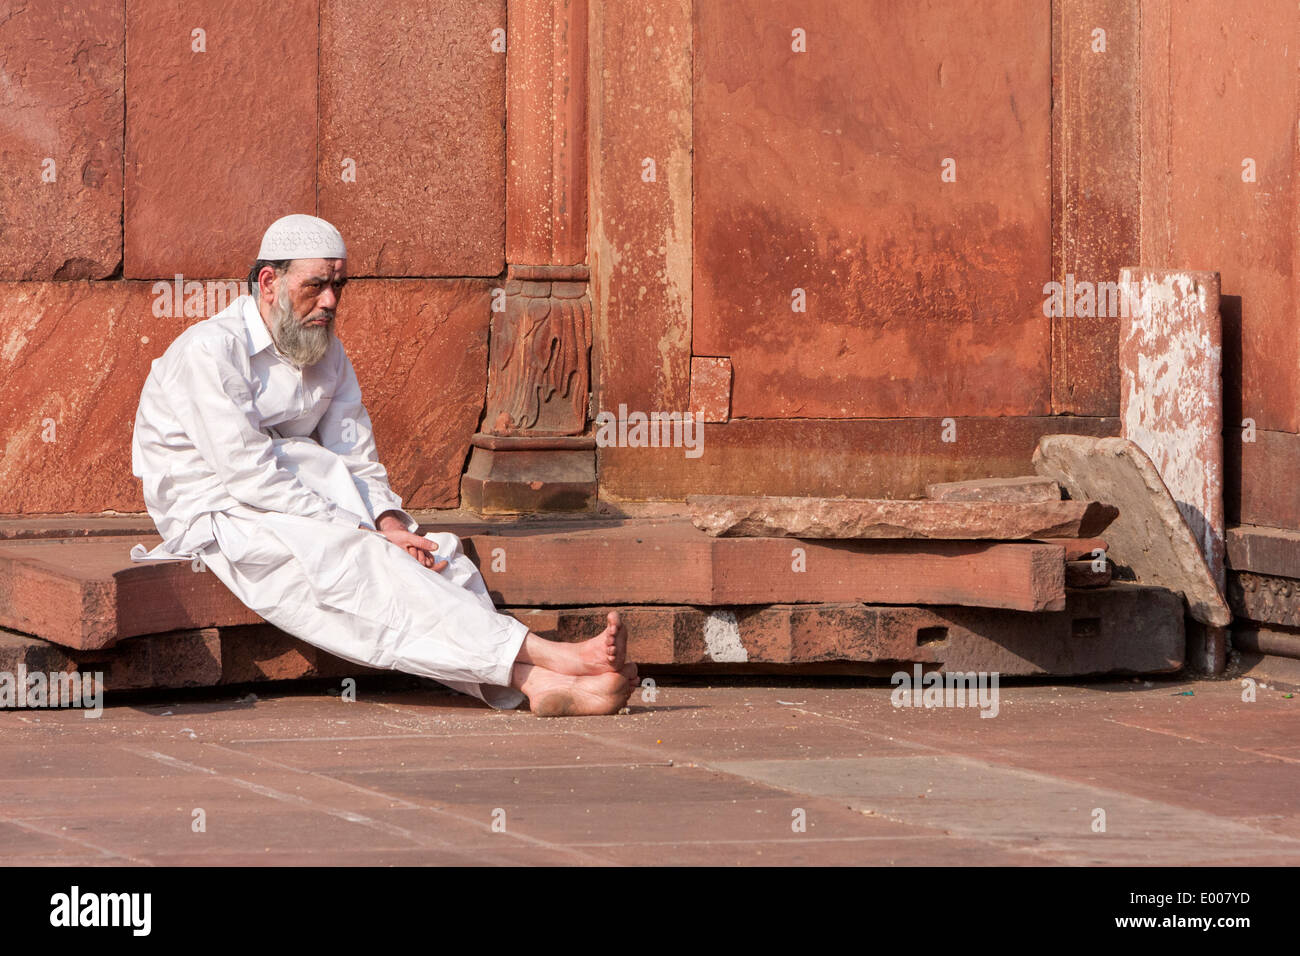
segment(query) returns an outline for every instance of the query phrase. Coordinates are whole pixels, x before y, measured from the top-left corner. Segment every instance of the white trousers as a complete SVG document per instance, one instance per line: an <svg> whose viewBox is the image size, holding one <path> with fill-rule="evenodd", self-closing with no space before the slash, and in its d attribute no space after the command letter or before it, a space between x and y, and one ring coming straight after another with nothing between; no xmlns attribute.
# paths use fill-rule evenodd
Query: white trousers
<svg viewBox="0 0 1300 956"><path fill-rule="evenodd" d="M449 567L435 573L403 549L375 532L239 504L198 518L210 521L214 541L200 552L201 559L243 603L280 629L347 661L429 677L502 710L522 704L525 695L509 686L513 664L529 631L526 625L496 610L476 566L464 553L458 536L450 533L426 533ZM310 488L360 516L369 514L363 486L352 479L341 458L308 438L276 439L277 461Z"/></svg>

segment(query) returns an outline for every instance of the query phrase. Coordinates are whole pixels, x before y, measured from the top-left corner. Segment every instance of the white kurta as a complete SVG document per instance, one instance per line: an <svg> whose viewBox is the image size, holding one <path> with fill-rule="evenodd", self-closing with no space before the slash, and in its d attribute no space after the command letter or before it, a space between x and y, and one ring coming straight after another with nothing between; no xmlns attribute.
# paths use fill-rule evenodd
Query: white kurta
<svg viewBox="0 0 1300 956"><path fill-rule="evenodd" d="M284 631L350 661L430 677L500 708L518 707L524 695L506 686L528 627L495 610L480 575L452 533L426 534L450 566L437 574L369 528L384 511L395 511L412 533L419 528L388 485L352 365L337 338L319 364L298 370L274 345L251 297L242 296L220 313L185 330L153 364L140 398L132 445L133 473L142 480L145 503L164 541L148 553L139 543L130 550L134 562L199 558L246 605Z"/></svg>

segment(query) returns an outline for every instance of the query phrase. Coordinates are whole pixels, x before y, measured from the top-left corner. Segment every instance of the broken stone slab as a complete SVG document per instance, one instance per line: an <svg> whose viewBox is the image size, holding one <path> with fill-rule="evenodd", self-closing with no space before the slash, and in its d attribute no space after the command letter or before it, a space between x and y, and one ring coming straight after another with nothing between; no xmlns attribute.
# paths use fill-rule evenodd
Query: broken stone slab
<svg viewBox="0 0 1300 956"><path fill-rule="evenodd" d="M927 498L934 500L959 501L982 501L1016 503L1048 501L1058 501L1062 499L1061 489L1054 480L1040 476L1022 476L1016 477L978 479L964 481L927 484Z"/></svg>
<svg viewBox="0 0 1300 956"><path fill-rule="evenodd" d="M1096 536L1114 521L1119 512L1113 506L1090 500L1008 503L1004 502L809 498L761 496L745 497L688 495L694 525L712 536L743 537L786 537L832 539L1025 540L1039 538L1084 538Z"/></svg>
<svg viewBox="0 0 1300 956"><path fill-rule="evenodd" d="M1119 507L1119 516L1106 532L1108 555L1117 567L1128 568L1139 583L1163 587L1183 595L1193 618L1209 626L1224 627L1231 622L1232 613L1217 587L1199 545L1151 460L1133 441L1118 437L1096 438L1072 435L1049 435L1041 438L1032 458L1036 472L1054 478L1073 498L1114 502Z"/></svg>
<svg viewBox="0 0 1300 956"><path fill-rule="evenodd" d="M1118 356L1120 377L1121 436L1132 441L1148 455L1200 546L1212 577L1221 592L1225 590L1225 539L1222 354L1219 273L1181 271L1123 268L1120 283L1130 306L1121 318Z"/></svg>

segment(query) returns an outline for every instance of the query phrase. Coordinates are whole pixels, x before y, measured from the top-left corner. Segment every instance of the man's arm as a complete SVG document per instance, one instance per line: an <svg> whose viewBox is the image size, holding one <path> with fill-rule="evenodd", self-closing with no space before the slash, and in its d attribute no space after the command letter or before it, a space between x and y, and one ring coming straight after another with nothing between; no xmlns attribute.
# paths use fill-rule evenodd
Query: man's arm
<svg viewBox="0 0 1300 956"><path fill-rule="evenodd" d="M174 398L173 411L186 433L233 499L260 509L321 519L353 529L366 517L354 515L301 483L293 473L279 467L271 437L259 429L251 383L230 350L216 343L197 342L167 387Z"/></svg>
<svg viewBox="0 0 1300 956"><path fill-rule="evenodd" d="M343 353L339 380L334 394L315 431L321 445L341 456L351 474L365 486L377 529L386 530L384 524L392 525L394 518L406 531L415 532L419 525L402 507L402 499L391 490L386 470L379 461L370 418L363 404L361 390L350 359Z"/></svg>

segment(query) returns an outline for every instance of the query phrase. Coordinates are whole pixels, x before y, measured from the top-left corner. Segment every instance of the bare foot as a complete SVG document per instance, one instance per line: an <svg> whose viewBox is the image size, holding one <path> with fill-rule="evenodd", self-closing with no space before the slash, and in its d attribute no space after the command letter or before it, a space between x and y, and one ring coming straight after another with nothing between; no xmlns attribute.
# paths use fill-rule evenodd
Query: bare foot
<svg viewBox="0 0 1300 956"><path fill-rule="evenodd" d="M607 627L599 635L577 645L579 652L579 657L584 669L578 672L582 674L595 674L620 671L626 663L626 630L617 611L612 611L607 614Z"/></svg>
<svg viewBox="0 0 1300 956"><path fill-rule="evenodd" d="M617 610L607 613L607 626L601 633L585 641L568 643L546 640L530 634L518 658L520 662L536 665L559 674L574 676L598 675L619 672L626 663L627 631Z"/></svg>
<svg viewBox="0 0 1300 956"><path fill-rule="evenodd" d="M591 675L572 675L558 674L540 667L533 667L524 682L523 691L529 700L531 710L535 715L544 717L602 715L614 714L626 704L636 684L636 664L627 664L620 670Z"/></svg>

